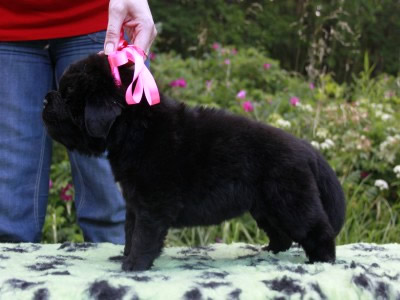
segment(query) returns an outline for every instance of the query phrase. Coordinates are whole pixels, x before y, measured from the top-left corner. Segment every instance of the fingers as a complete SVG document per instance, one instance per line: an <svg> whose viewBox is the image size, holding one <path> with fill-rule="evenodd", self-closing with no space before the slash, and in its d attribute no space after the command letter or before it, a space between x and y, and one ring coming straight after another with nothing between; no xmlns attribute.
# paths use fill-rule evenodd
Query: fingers
<svg viewBox="0 0 400 300"><path fill-rule="evenodd" d="M104 51L106 55L107 55L114 51L118 44L120 37L121 28L124 20L127 14L127 11L123 1L110 1L109 6L109 17L106 35L105 42Z"/></svg>
<svg viewBox="0 0 400 300"><path fill-rule="evenodd" d="M106 55L107 55L114 51L118 44L120 36L121 28L123 25L134 45L142 49L147 54L157 34L157 32L147 0L110 0L109 7L109 18L104 49Z"/></svg>
<svg viewBox="0 0 400 300"><path fill-rule="evenodd" d="M146 56L149 52L151 45L153 42L157 34L157 31L152 19L147 21L144 21L140 23L136 26L134 35L133 40L134 40L133 44L138 47L142 49L146 54Z"/></svg>

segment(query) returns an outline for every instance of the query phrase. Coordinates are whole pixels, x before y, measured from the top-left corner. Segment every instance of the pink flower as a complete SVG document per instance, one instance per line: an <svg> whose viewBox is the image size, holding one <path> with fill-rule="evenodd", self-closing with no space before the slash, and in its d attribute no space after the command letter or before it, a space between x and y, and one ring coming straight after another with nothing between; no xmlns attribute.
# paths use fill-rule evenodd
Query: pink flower
<svg viewBox="0 0 400 300"><path fill-rule="evenodd" d="M172 87L180 87L184 88L188 85L187 84L184 78L179 78L175 80L169 83L171 84L168 84Z"/></svg>
<svg viewBox="0 0 400 300"><path fill-rule="evenodd" d="M263 66L264 69L266 70L270 69L271 65L270 63L265 63Z"/></svg>
<svg viewBox="0 0 400 300"><path fill-rule="evenodd" d="M68 202L72 200L72 196L70 191L72 187L72 185L71 184L67 184L64 188L61 189L60 196L63 201Z"/></svg>
<svg viewBox="0 0 400 300"><path fill-rule="evenodd" d="M53 186L53 183L51 179L49 181L49 188L50 190Z"/></svg>
<svg viewBox="0 0 400 300"><path fill-rule="evenodd" d="M290 99L290 103L292 106L296 106L300 101L301 100L297 97L291 97Z"/></svg>
<svg viewBox="0 0 400 300"><path fill-rule="evenodd" d="M152 51L149 55L150 60L155 60L156 56L157 55L153 52Z"/></svg>
<svg viewBox="0 0 400 300"><path fill-rule="evenodd" d="M219 50L221 47L219 43L215 42L214 44L213 42L212 48L215 50Z"/></svg>
<svg viewBox="0 0 400 300"><path fill-rule="evenodd" d="M231 50L232 55L236 55L238 51L236 51L238 50L234 48L233 50L232 48L232 52Z"/></svg>
<svg viewBox="0 0 400 300"><path fill-rule="evenodd" d="M230 63L230 59L225 59L224 63L227 65L230 65L231 61Z"/></svg>
<svg viewBox="0 0 400 300"><path fill-rule="evenodd" d="M212 86L212 80L207 80L206 83L206 87L207 91L210 91Z"/></svg>
<svg viewBox="0 0 400 300"><path fill-rule="evenodd" d="M240 90L236 96L236 97L240 99L244 99L246 96L246 91L244 90Z"/></svg>
<svg viewBox="0 0 400 300"><path fill-rule="evenodd" d="M315 87L313 83L312 82L309 84L309 88L312 90L314 90Z"/></svg>
<svg viewBox="0 0 400 300"><path fill-rule="evenodd" d="M253 104L249 101L244 101L246 102L243 102L242 106L243 108L246 112L250 112L254 110Z"/></svg>

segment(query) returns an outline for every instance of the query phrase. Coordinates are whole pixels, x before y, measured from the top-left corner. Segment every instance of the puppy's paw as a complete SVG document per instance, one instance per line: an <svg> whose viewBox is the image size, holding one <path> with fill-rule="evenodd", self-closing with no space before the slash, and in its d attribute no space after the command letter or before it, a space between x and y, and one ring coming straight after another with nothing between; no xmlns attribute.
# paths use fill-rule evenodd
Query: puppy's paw
<svg viewBox="0 0 400 300"><path fill-rule="evenodd" d="M123 256L124 255L125 256L129 256L131 250L130 247L129 247L125 245L124 250Z"/></svg>
<svg viewBox="0 0 400 300"><path fill-rule="evenodd" d="M309 259L308 264L320 263L326 263L335 264L335 259L336 261L335 255L329 254L324 254L326 255L315 256L311 257L310 255Z"/></svg>
<svg viewBox="0 0 400 300"><path fill-rule="evenodd" d="M269 245L262 248L262 250L266 251L271 252L274 254L278 254L277 253L286 251L290 248L291 244L281 245L275 245L270 243Z"/></svg>
<svg viewBox="0 0 400 300"><path fill-rule="evenodd" d="M152 264L151 262L140 261L139 259L132 259L128 257L126 257L123 261L122 266L122 270L125 271L145 271L151 268Z"/></svg>

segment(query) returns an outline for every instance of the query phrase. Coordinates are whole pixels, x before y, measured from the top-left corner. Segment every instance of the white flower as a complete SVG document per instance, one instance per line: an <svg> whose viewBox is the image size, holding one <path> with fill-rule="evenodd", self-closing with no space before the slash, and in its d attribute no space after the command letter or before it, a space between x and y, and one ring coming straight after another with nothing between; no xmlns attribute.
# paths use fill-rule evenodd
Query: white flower
<svg viewBox="0 0 400 300"><path fill-rule="evenodd" d="M380 150L383 151L387 148L391 146L392 145L396 144L399 139L400 141L400 135L396 135L392 136L388 136L385 141L383 141L380 145Z"/></svg>
<svg viewBox="0 0 400 300"><path fill-rule="evenodd" d="M282 119L278 119L276 122L277 126L281 127L282 128L289 128L291 127L291 123L289 121Z"/></svg>
<svg viewBox="0 0 400 300"><path fill-rule="evenodd" d="M329 138L325 140L325 144L326 143L331 147L335 146L334 145L334 142L330 139Z"/></svg>
<svg viewBox="0 0 400 300"><path fill-rule="evenodd" d="M320 138L325 138L327 137L329 132L328 131L327 129L323 128L319 128L316 133L316 136Z"/></svg>
<svg viewBox="0 0 400 300"><path fill-rule="evenodd" d="M400 178L400 165L398 165L396 166L395 167L393 170L395 174L396 172L396 177L399 178Z"/></svg>
<svg viewBox="0 0 400 300"><path fill-rule="evenodd" d="M385 181L381 179L377 179L379 180L376 180L374 185L380 189L381 191L383 190L387 190L388 188L388 183Z"/></svg>
<svg viewBox="0 0 400 300"><path fill-rule="evenodd" d="M324 142L320 144L321 149L324 150L329 149L329 145L326 143Z"/></svg>
<svg viewBox="0 0 400 300"><path fill-rule="evenodd" d="M379 146L379 150L378 155L380 159L383 159L390 163L393 163L396 157L398 152L398 148L400 144L400 135L398 134L393 135L395 136L390 136L386 138L386 140L382 142Z"/></svg>
<svg viewBox="0 0 400 300"><path fill-rule="evenodd" d="M320 149L320 144L316 141L311 141L311 145L315 148L318 149Z"/></svg>
<svg viewBox="0 0 400 300"><path fill-rule="evenodd" d="M314 111L313 110L312 106L309 104L302 104L300 101L299 104L298 102L296 106L302 111L310 112Z"/></svg>
<svg viewBox="0 0 400 300"><path fill-rule="evenodd" d="M386 121L392 119L392 116L390 114L384 113L381 115L381 119L384 121Z"/></svg>
<svg viewBox="0 0 400 300"><path fill-rule="evenodd" d="M334 142L330 139L326 139L323 143L320 144L321 148L322 150L323 148L323 150L332 148L334 146Z"/></svg>

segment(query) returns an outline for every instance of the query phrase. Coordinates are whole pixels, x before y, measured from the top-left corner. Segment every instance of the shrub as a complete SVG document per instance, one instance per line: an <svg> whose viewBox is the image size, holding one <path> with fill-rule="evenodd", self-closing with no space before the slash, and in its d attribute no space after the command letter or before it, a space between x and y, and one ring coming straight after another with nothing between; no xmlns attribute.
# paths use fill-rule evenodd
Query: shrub
<svg viewBox="0 0 400 300"><path fill-rule="evenodd" d="M156 45L161 52L177 51L186 57L191 56L201 57L207 51L213 42L220 42L224 44L232 44L238 47L252 47L268 52L270 56L280 61L285 69L295 71L312 76L329 73L335 74L335 80L350 82L352 73L362 71L364 53L369 53L376 68L375 75L384 72L396 75L400 69L399 53L400 49L400 5L399 1L385 0L378 1L372 0L331 1L327 0L301 0L297 1L285 0L274 1L268 0L245 1L239 0L215 0L211 2L196 0L188 1L184 0L155 0L150 3L154 18L160 27Z"/></svg>

